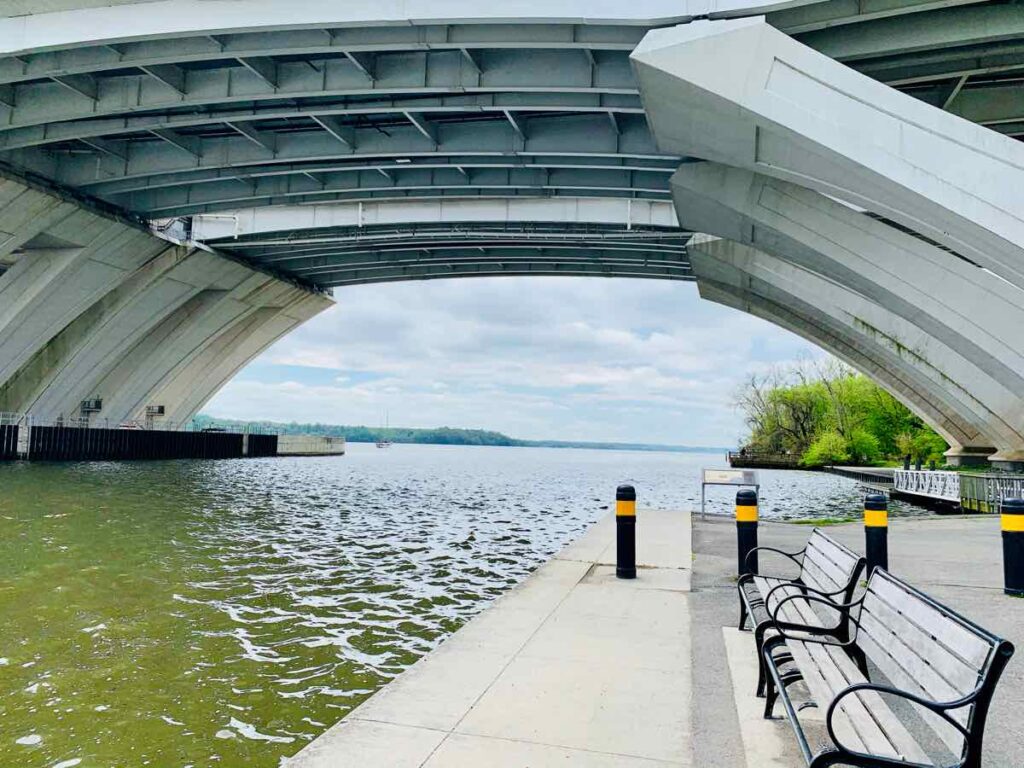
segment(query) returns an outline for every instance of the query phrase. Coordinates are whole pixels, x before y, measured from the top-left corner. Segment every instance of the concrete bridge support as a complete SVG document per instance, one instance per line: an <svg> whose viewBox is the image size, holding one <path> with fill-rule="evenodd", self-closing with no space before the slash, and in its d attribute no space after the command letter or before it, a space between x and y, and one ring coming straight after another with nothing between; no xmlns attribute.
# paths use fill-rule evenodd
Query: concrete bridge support
<svg viewBox="0 0 1024 768"><path fill-rule="evenodd" d="M696 236L689 252L702 297L749 312L795 332L868 374L932 426L953 446L952 459L969 461L993 452L983 431L983 410L971 393L946 389L938 372L920 364L889 341L887 334L912 332L912 327L882 307L875 306L857 294L781 259L736 242L708 236ZM934 346L934 340L921 339L925 344ZM867 318L867 322L858 322L857 318Z"/></svg>
<svg viewBox="0 0 1024 768"><path fill-rule="evenodd" d="M1009 204L1024 186L1024 145L915 99L856 72L785 35L758 18L701 22L650 32L632 56L650 123L660 150L713 162L684 164L672 179L672 191L681 225L736 241L747 247L697 247L724 262L716 267L732 276L732 290L726 293L714 265L696 255L692 262L703 294L713 294L765 316L769 305L798 299L807 303L793 329L828 348L835 323L868 354L855 365L897 391L877 370L879 362L920 386L932 408L914 407L933 426L959 424L950 459L960 460L987 453L994 464L1018 468L1024 460L1024 346L1017 331L1024 320L1024 206Z"/></svg>
<svg viewBox="0 0 1024 768"><path fill-rule="evenodd" d="M1024 288L1024 207L1007 203L1019 199L1024 177L1024 144L921 101L859 73L779 31L759 17L699 22L649 32L632 55L646 112L660 150L748 169L818 190L892 219L1017 285Z"/></svg>
<svg viewBox="0 0 1024 768"><path fill-rule="evenodd" d="M272 298L268 297L265 304L217 336L193 362L181 369L153 394L153 399L166 406L167 420L176 423L187 421L239 370L258 354L299 325L330 306L333 302L327 297L293 287Z"/></svg>
<svg viewBox="0 0 1024 768"><path fill-rule="evenodd" d="M274 277L207 249L178 245L158 237L137 223L119 219L14 181L0 181L0 263L7 268L0 276L0 411L31 414L41 420L79 416L83 400L102 399L103 407L92 419L114 424L145 417L147 405L163 406L172 427L188 420L237 369L292 327L333 304L327 295Z"/></svg>
<svg viewBox="0 0 1024 768"><path fill-rule="evenodd" d="M1016 329L1024 327L1024 292L953 254L809 189L750 172L713 163L685 164L672 179L676 206L686 214L688 226L755 247L856 293L875 306L884 307L902 320L908 336L889 336L887 341L907 363L917 366L957 399L967 391L983 410L982 432L988 442L969 446L973 455L995 445L1003 457L1024 445L1024 357ZM934 350L944 350L941 361Z"/></svg>

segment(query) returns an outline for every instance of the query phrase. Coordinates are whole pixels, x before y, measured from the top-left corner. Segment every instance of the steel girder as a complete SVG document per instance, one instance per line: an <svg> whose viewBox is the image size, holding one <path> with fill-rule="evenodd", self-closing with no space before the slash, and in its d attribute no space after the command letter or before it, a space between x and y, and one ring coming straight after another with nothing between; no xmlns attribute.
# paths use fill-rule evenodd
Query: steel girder
<svg viewBox="0 0 1024 768"><path fill-rule="evenodd" d="M536 125L549 134L543 117L585 113L616 137L615 160L659 157L641 119L635 84L625 56L647 27L636 22L621 24L530 23L512 24L459 23L270 30L172 36L25 54L0 60L6 123L0 126L0 153L10 162L145 215L189 214L247 205L361 198L351 187L367 183L366 198L482 194L625 194L620 186L576 177L556 185L530 181L524 185L470 179L469 160L448 151L460 132L478 135L482 117L524 145L498 148L504 154L529 155ZM964 75L963 46L1011 45L1020 21L1015 7L972 3L799 3L768 18L854 66L865 64L881 76L918 86L925 74L908 75L903 55L951 56L926 63L938 84L921 97L945 102L961 116L1016 132L1023 117L1014 87L974 89ZM420 156L425 149L459 169L461 183L449 184L446 172L431 180L432 192L417 183L395 183L397 154ZM380 157L379 165L345 169L329 161L350 155ZM1012 66L1015 54L1002 49L998 63L973 61L971 69ZM640 177L636 195L657 195L660 190ZM494 153L494 129L489 129L491 142L481 142L479 154ZM955 93L947 93L950 64L956 74ZM578 123L579 134L593 135L589 125ZM398 139L386 147L377 141L381 136ZM840 23L843 37L826 27ZM263 177L289 173L288 181ZM510 177L520 164L504 165Z"/></svg>
<svg viewBox="0 0 1024 768"><path fill-rule="evenodd" d="M11 84L71 75L97 74L135 68L172 87L180 87L187 71L184 65L204 65L228 59L248 59L268 57L315 58L353 55L356 65L371 71L375 55L383 53L433 51L454 51L475 65L482 64L481 52L490 49L539 49L584 51L605 50L632 51L646 32L648 25L633 25L550 23L525 23L518 24L468 23L286 29L160 38L136 41L119 41L112 45L71 48L0 58L0 83Z"/></svg>
<svg viewBox="0 0 1024 768"><path fill-rule="evenodd" d="M600 252L595 252L590 260L568 260L561 256L546 259L539 256L524 259L493 257L464 258L447 257L428 263L405 262L400 264L383 263L378 266L361 266L348 269L341 267L315 275L317 284L327 287L337 287L373 283L469 277L524 276L586 276L640 278L685 281L694 280L688 264L671 265L657 265L638 261L619 261L607 258Z"/></svg>
<svg viewBox="0 0 1024 768"><path fill-rule="evenodd" d="M313 129L279 134L273 152L236 134L205 139L195 154L174 142L158 139L133 144L130 154L67 155L20 150L10 154L14 162L130 210L150 216L167 216L296 201L439 195L487 195L554 194L667 197L667 178L680 159L659 153L641 116L622 116L613 124L605 114L543 115L515 125L503 117L475 121L435 123L429 138L413 123L389 126L387 136L377 128L356 130L352 145L345 145L327 131Z"/></svg>
<svg viewBox="0 0 1024 768"><path fill-rule="evenodd" d="M276 61L268 57L257 67L252 59L224 58L216 68L191 69L180 91L148 75L118 70L108 76L75 75L18 85L13 93L14 106L5 106L5 129L35 126L64 121L145 112L301 99L359 97L376 99L411 95L434 96L473 93L585 92L632 95L638 93L626 51L599 51L587 56L573 50L495 49L482 52L477 66L458 51L402 51L376 55L372 75L346 57Z"/></svg>
<svg viewBox="0 0 1024 768"><path fill-rule="evenodd" d="M438 222L403 225L344 226L305 232L268 231L237 238L229 237L206 240L210 245L263 268L282 271L320 285L329 286L419 278L426 279L466 275L531 274L591 274L617 276L643 276L683 280L692 279L685 246L692 234L676 227L582 222Z"/></svg>
<svg viewBox="0 0 1024 768"><path fill-rule="evenodd" d="M295 20L276 11L274 26L261 17L242 27L149 33L0 57L0 163L34 173L144 217L171 217L259 207L329 202L608 198L668 200L668 176L683 159L659 152L646 125L628 55L652 25L688 21L699 4L683 3L675 19L623 18L596 23L539 15L510 23L454 18L429 21L335 24L289 29ZM1024 34L1016 6L955 0L835 0L831 2L729 3L708 14L712 17L767 12L770 23L854 67L965 117L1013 134L1024 126L1024 109L1015 82L989 82L1024 66ZM254 264L263 261L324 285L366 281L368 275L407 280L409 275L444 276L441 257L468 274L569 265L592 271L587 254L603 254L615 269L689 270L683 262L654 266L656 259L686 259L680 243L651 233L596 233L556 224L548 232L504 231L446 222L435 231L334 237L306 242L218 244Z"/></svg>

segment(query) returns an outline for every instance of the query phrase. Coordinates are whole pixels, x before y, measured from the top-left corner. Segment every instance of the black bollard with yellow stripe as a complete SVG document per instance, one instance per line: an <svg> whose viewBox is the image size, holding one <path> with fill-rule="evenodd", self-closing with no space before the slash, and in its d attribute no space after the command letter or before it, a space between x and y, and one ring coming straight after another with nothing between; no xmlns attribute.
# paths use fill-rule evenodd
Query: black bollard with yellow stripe
<svg viewBox="0 0 1024 768"><path fill-rule="evenodd" d="M617 554L616 577L623 579L631 579L636 578L636 495L634 487L630 485L621 485L617 488L616 497L616 528Z"/></svg>
<svg viewBox="0 0 1024 768"><path fill-rule="evenodd" d="M744 489L737 492L735 512L736 518L738 553L738 574L742 576L747 573L758 573L757 552L750 553L758 546L758 499L755 490Z"/></svg>
<svg viewBox="0 0 1024 768"><path fill-rule="evenodd" d="M887 500L886 495L873 493L865 495L864 506L864 519L866 543L865 553L867 573L871 574L875 567L888 568L888 523Z"/></svg>
<svg viewBox="0 0 1024 768"><path fill-rule="evenodd" d="M1004 592L1011 596L1024 597L1024 498L1007 498L1001 504L1001 520L1003 547L1004 575Z"/></svg>

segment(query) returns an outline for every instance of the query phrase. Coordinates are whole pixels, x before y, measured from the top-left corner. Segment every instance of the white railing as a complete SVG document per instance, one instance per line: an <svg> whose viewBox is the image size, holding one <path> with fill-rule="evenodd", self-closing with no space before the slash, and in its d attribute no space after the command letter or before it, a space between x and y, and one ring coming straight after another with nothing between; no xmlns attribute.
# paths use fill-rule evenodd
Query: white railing
<svg viewBox="0 0 1024 768"><path fill-rule="evenodd" d="M921 496L944 501L960 502L960 475L956 472L943 471L895 470L893 491Z"/></svg>

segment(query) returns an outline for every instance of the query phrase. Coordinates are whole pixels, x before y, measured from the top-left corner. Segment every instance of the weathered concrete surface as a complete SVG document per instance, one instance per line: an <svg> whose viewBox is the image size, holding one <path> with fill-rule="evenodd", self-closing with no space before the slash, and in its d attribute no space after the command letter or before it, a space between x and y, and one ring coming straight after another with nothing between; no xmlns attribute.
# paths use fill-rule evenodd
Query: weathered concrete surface
<svg viewBox="0 0 1024 768"><path fill-rule="evenodd" d="M952 404L962 411L950 418L978 422L984 446L1011 452L1024 444L1024 403L1019 396L1024 386L1024 351L1012 329L1024 324L1021 289L947 251L815 191L757 173L713 163L684 163L672 179L673 197L689 228L731 240L771 255L797 268L795 275L810 273L844 289L857 300L845 302L854 326L897 354L902 364L917 368L931 390L948 390Z"/></svg>
<svg viewBox="0 0 1024 768"><path fill-rule="evenodd" d="M690 516L684 513L640 511L638 529L638 579L625 582L614 577L614 520L610 515L435 650L288 762L289 768L392 768L519 767L668 768L693 765L690 719L691 659L687 591L690 585Z"/></svg>
<svg viewBox="0 0 1024 768"><path fill-rule="evenodd" d="M346 448L346 441L344 437L333 437L318 435L278 435L278 456L311 456L344 455Z"/></svg>
<svg viewBox="0 0 1024 768"><path fill-rule="evenodd" d="M166 420L178 425L188 420L239 368L292 328L334 304L330 296L282 280L210 250L176 245L155 235L139 224L76 205L12 179L0 178L0 299L0 411L30 413L39 420L78 416L82 400L101 399L104 407L96 418L112 423L144 419L147 406L164 406Z"/></svg>
<svg viewBox="0 0 1024 768"><path fill-rule="evenodd" d="M999 520L996 516L940 517L890 518L889 550L891 571L991 631L1013 642L1018 650L1004 674L997 689L986 728L984 758L985 768L1007 768L1024 765L1024 747L1018 726L1024 717L1024 601L1006 596L1002 592L1002 565ZM724 624L733 624L739 618L735 584L735 524L730 518L709 518L705 521L694 518L694 592L718 606ZM812 529L802 525L761 523L758 543L791 551L802 548ZM864 532L859 523L830 526L827 533L859 552L864 552ZM779 718L773 723L784 730L787 747L792 748L792 766L800 765L788 724ZM713 658L723 652L721 645L708 644L700 649ZM736 695L753 697L753 686L747 683L748 690L738 690ZM775 563L763 558L761 566L767 573ZM730 669L738 686L743 671ZM776 572L784 571L785 566L778 566ZM773 765L767 761L755 765ZM748 651L753 655L752 641Z"/></svg>
<svg viewBox="0 0 1024 768"><path fill-rule="evenodd" d="M740 167L806 186L885 216L945 246L1020 287L1024 286L1024 213L1006 201L1019 199L1024 152L1021 143L887 86L791 38L761 18L707 21L650 31L631 55L648 119L660 150Z"/></svg>
<svg viewBox="0 0 1024 768"><path fill-rule="evenodd" d="M743 305L755 301L767 302L770 315L772 305L795 317L793 323L782 317L779 322L813 341L854 362L915 409L955 446L992 445L984 430L999 421L979 398L992 393L976 393L953 383L944 369L967 366L961 356L924 330L829 277L799 267L787 258L779 258L734 241L697 235L687 249L704 298L718 299L704 285L734 295ZM1000 435L1006 445L1020 438L1009 426ZM901 338L905 345L892 342Z"/></svg>
<svg viewBox="0 0 1024 768"><path fill-rule="evenodd" d="M746 762L747 768L789 768L794 765L792 749L787 743L788 729L781 727L777 717L770 720L763 718L764 701L751 694L756 688L758 676L758 666L753 636L734 627L721 627L732 683L732 690L739 723L739 731L747 758Z"/></svg>

